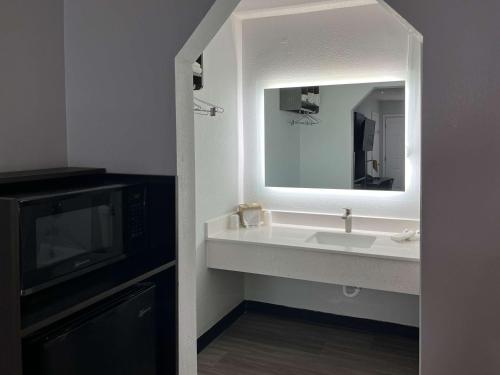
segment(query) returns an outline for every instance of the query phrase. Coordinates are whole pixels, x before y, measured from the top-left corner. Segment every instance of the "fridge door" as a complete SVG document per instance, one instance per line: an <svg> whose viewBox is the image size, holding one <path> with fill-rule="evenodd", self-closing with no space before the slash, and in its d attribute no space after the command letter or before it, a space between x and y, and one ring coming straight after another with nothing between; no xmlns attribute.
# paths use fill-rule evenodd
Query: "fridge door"
<svg viewBox="0 0 500 375"><path fill-rule="evenodd" d="M150 284L146 286L136 287L131 293L109 302L103 310L102 306L99 312L87 313L85 318L80 318L60 331L53 332L37 341L34 351L33 374L46 375L156 375L156 344L154 293L154 285Z"/></svg>

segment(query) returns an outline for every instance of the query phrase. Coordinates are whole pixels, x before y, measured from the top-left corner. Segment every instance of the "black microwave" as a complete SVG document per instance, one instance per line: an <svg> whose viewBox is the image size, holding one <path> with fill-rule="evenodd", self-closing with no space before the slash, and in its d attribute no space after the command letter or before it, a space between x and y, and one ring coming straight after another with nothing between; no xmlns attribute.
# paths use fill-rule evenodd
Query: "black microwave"
<svg viewBox="0 0 500 375"><path fill-rule="evenodd" d="M43 193L20 195L14 198L18 201L19 213L19 220L21 276L21 295L27 295L124 259L131 254L147 246L147 190L145 184L114 184L77 189L54 191Z"/></svg>

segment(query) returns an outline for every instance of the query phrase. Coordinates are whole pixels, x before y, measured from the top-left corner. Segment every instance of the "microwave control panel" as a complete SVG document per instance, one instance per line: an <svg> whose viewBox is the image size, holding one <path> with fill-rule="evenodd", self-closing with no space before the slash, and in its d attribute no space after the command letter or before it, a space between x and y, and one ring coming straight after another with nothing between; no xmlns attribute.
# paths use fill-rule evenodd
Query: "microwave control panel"
<svg viewBox="0 0 500 375"><path fill-rule="evenodd" d="M130 186L127 190L126 200L128 225L128 238L133 251L139 246L144 244L146 233L146 189L144 185L136 185L134 186Z"/></svg>

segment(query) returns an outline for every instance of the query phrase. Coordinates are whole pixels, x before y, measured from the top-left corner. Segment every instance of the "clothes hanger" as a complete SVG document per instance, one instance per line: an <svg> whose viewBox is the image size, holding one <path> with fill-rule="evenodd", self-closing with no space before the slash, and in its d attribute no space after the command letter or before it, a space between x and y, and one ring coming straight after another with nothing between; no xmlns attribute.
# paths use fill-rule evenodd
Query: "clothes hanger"
<svg viewBox="0 0 500 375"><path fill-rule="evenodd" d="M311 114L305 113L303 113L302 116L296 119L289 122L290 126L301 125L314 126L320 124L320 120Z"/></svg>
<svg viewBox="0 0 500 375"><path fill-rule="evenodd" d="M214 117L218 113L224 113L224 108L198 98L194 97L193 104L193 109L195 113L195 114Z"/></svg>

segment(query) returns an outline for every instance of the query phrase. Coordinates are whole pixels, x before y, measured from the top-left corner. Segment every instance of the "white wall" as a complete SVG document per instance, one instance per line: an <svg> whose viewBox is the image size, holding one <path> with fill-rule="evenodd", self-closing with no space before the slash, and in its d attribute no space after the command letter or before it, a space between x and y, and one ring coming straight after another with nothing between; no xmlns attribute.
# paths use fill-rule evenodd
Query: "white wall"
<svg viewBox="0 0 500 375"><path fill-rule="evenodd" d="M413 218L419 218L420 177L416 172L408 180L406 192L378 192L375 198L372 192L337 190L301 190L264 187L263 143L264 133L263 89L270 88L307 85L391 81L404 81L407 77L408 31L379 5L357 7L306 14L243 20L243 78L245 161L245 199L249 201L260 201L267 207L272 209L332 213L340 213L342 207L352 207L355 215ZM412 171L417 171L418 158L420 145L417 137L411 137L412 157L409 161Z"/></svg>
<svg viewBox="0 0 500 375"><path fill-rule="evenodd" d="M142 173L172 175L176 174L175 57L214 1L206 0L165 1L159 0L110 0L103 2L99 0L66 0L64 11L67 111L68 151L69 164L76 166L84 165L105 167L114 172Z"/></svg>
<svg viewBox="0 0 500 375"><path fill-rule="evenodd" d="M245 152L244 177L245 201L261 201L265 207L276 210L327 213L340 213L342 207L351 207L356 215L419 219L420 187L419 163L420 157L419 116L408 122L407 143L408 158L407 164L410 168L405 192L368 192L341 190L266 188L264 184L264 127L263 90L269 88L388 81L406 81L407 86L407 105L418 109L419 97L408 97L414 91L410 86L413 82L408 81L408 31L378 4L323 12L244 20L242 40L243 48L243 109ZM247 275L245 298L271 303L284 304L289 306L395 322L410 325L418 325L418 297L365 290L354 300L346 300L339 295L340 287L261 276ZM410 61L414 70L418 72L419 61Z"/></svg>
<svg viewBox="0 0 500 375"><path fill-rule="evenodd" d="M419 326L419 299L417 296L363 289L356 298L344 297L341 286L282 278L276 278L264 276L247 274L245 278L245 299L303 309L376 320L412 326Z"/></svg>
<svg viewBox="0 0 500 375"><path fill-rule="evenodd" d="M224 107L225 112L214 117L195 115L196 199L196 223L197 259L196 271L197 279L197 330L198 336L203 334L244 299L244 274L208 269L206 263L205 231L204 224L209 219L234 211L239 202L238 195L238 144L237 60L232 21L228 20L206 48L204 52L204 89L193 92L196 97Z"/></svg>
<svg viewBox="0 0 500 375"><path fill-rule="evenodd" d="M63 0L48 0L43 2L3 1L0 6L0 128L0 171L6 171L58 167L67 165L66 144L65 110L63 13Z"/></svg>
<svg viewBox="0 0 500 375"><path fill-rule="evenodd" d="M196 227L196 189L195 156L195 131L193 111L192 62L196 60L229 17L236 6L239 0L225 0L215 2L175 58L176 119L177 162L178 180L178 257L179 305L179 374L191 375L196 373L197 362L196 343L197 336L196 327L196 276L195 272L197 260L196 253Z"/></svg>

